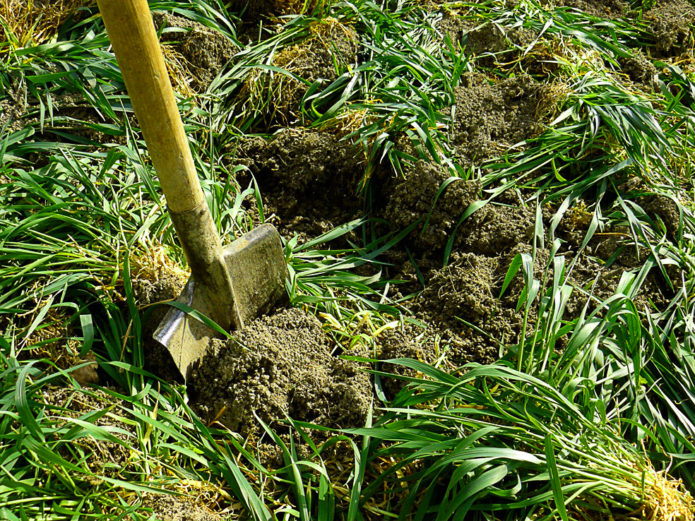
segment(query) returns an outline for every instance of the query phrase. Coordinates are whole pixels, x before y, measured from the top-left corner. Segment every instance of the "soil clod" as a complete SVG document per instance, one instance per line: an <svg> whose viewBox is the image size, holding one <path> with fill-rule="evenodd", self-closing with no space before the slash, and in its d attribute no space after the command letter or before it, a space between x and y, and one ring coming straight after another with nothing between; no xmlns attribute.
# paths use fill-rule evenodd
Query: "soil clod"
<svg viewBox="0 0 695 521"><path fill-rule="evenodd" d="M254 321L226 341L214 340L208 355L192 370L189 383L189 391L195 410L209 421L218 421L243 435L263 431L255 416L267 423L284 419L287 415L296 420L312 422L334 428L357 427L363 426L370 406L371 386L368 376L352 364L348 364L332 354L330 341L315 317L297 308L293 308Z"/></svg>

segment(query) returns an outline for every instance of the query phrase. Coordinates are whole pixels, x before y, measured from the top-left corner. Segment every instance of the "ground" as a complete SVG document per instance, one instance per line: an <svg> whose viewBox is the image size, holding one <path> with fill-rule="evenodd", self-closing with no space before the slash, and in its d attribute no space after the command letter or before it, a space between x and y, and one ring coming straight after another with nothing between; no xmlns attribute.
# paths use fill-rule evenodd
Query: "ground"
<svg viewBox="0 0 695 521"><path fill-rule="evenodd" d="M464 5L426 2L424 20L433 25L418 64L396 42L386 41L389 64L407 80L369 76L370 99L362 100L347 86L361 65L379 73L381 49L364 44L370 20L318 15L298 29L283 15L320 12L323 3L232 3L234 33L215 29L184 9L153 13L172 80L199 154L200 171L208 192L228 190L214 216L229 233L225 243L261 221L274 224L283 236L294 278L288 284L291 301L224 338L211 339L206 356L182 379L151 335L168 302L179 294L187 278L181 253L173 246L129 253L127 277L119 271L98 287L113 297L112 313L138 313L110 349L122 356L134 334L140 334L146 357L143 367L185 391L187 404L205 428L226 428L225 454L240 459L245 450L258 452L258 466L280 475L299 459L312 459L326 441L326 462L336 483L348 475L358 437L352 430L368 426L420 371L384 361L403 357L435 365L456 375L466 374L472 363L489 364L514 354L548 318L554 288L567 288L561 315L562 325L610 313L604 303L627 289L625 277L660 257L630 296L632 306L646 316L665 316L690 275L683 214L692 188L687 165L675 164L672 187L639 160L646 145L612 127L602 134L592 126L615 106L645 100L661 124L687 125L668 112L659 95L673 90L672 104L693 94L665 82L683 69L692 76L695 8L688 0L669 0L635 5L619 0L541 1L565 22L580 11L612 35L625 33L622 23L639 24L639 37L625 38L631 50L604 55L559 24L536 27L527 12L516 24L504 19L517 3L497 19L469 16ZM116 371L97 370L93 353L56 357L55 338L81 338L76 324L87 312L80 310L60 331L32 328L32 311L21 314L16 327L33 332L22 344L47 359L36 367L69 370L84 390L55 386L45 388L46 418L58 429L95 412L95 425L114 435L81 439L76 449L89 472L112 478L145 471L133 467L139 434ZM51 96L52 118L44 124L46 108L28 95L27 84L10 84L0 102L0 128L10 133L31 125L39 139L58 134L106 163L103 172L124 167L111 156L131 144L132 134L112 132L105 115L75 92ZM237 519L242 508L215 487L190 495L196 476L186 476L174 495L144 493L126 500L165 521ZM407 87L437 73L427 69L427 54L444 47L453 49L458 73L442 92L416 91L426 116L410 107ZM159 200L149 210L147 225L118 234L176 244L157 218L166 204ZM597 70L609 78L629 102L610 104L589 88ZM336 287L322 280L311 286L310 274L355 258ZM587 120L586 131L550 161L545 160L553 130L558 144ZM38 148L30 162L61 173L72 156L48 157ZM574 333L561 327L551 341L560 356ZM593 174L629 161L631 165L590 184ZM529 281L539 283L541 297L529 299ZM259 48L264 53L252 67L246 59ZM333 446L330 433L350 434ZM133 127L138 122L127 113L121 123ZM272 489L271 496L281 504L285 494ZM196 446L193 462L210 447ZM70 446L61 446L61 455L71 458ZM316 243L343 226L346 231ZM369 294L367 306L354 295ZM145 410L155 418L158 404ZM297 291L302 275L310 282ZM94 183L103 192L109 181ZM301 422L303 436L291 422Z"/></svg>

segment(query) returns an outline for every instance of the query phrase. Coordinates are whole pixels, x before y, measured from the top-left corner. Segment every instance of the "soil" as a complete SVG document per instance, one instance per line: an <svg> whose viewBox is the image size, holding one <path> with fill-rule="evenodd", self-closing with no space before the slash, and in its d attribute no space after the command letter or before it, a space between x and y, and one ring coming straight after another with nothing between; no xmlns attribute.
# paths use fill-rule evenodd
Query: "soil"
<svg viewBox="0 0 695 521"><path fill-rule="evenodd" d="M638 87L648 92L655 91L658 87L658 76L659 72L656 68L644 53L640 51L626 58L622 57L618 58L618 62L622 73L627 75L632 82Z"/></svg>
<svg viewBox="0 0 695 521"><path fill-rule="evenodd" d="M523 28L513 28L505 32L498 26L494 24L488 23L462 34L462 39L465 43L467 53L479 57L485 55L489 55L508 52L520 49L525 49L535 41L538 35L533 31ZM509 61L509 55L495 59L491 57L480 64L484 66L489 66L494 65L495 61L500 62Z"/></svg>
<svg viewBox="0 0 695 521"><path fill-rule="evenodd" d="M625 16L629 13L630 7L628 3L622 0L551 0L543 3L550 4L559 7L566 7L582 11L593 16L612 19Z"/></svg>
<svg viewBox="0 0 695 521"><path fill-rule="evenodd" d="M157 30L161 32L161 42L170 44L184 60L191 88L196 92L204 92L215 77L238 50L237 46L229 39L221 33L189 19L166 12L159 11L153 13L153 19Z"/></svg>
<svg viewBox="0 0 695 521"><path fill-rule="evenodd" d="M227 512L223 515L207 508L205 504L196 504L194 498L185 495L179 496L145 493L143 495L141 505L142 509L150 509L156 517L157 521L230 521L238 516L230 517Z"/></svg>
<svg viewBox="0 0 695 521"><path fill-rule="evenodd" d="M489 158L501 156L510 151L511 147L539 134L543 129L543 124L548 119L546 111L549 105L550 87L541 85L528 75L522 75L500 80L494 80L480 73L465 73L461 78L460 84L454 91L456 103L449 113L452 119L452 143L455 147L457 161L465 168L474 163L478 164Z"/></svg>
<svg viewBox="0 0 695 521"><path fill-rule="evenodd" d="M655 6L644 14L644 18L651 27L655 43L653 54L663 57L677 56L687 51L692 51L694 43L693 26L695 22L695 7L687 0L666 0L657 2Z"/></svg>
<svg viewBox="0 0 695 521"><path fill-rule="evenodd" d="M330 338L323 332L319 320L297 307L255 320L243 329L232 334L232 338L226 341L213 340L209 354L191 371L188 387L194 409L208 421L217 421L244 435L263 432L255 416L278 429L273 421L287 417L335 428L360 427L364 425L370 406L372 391L369 377L354 364L342 360L333 354Z"/></svg>
<svg viewBox="0 0 695 521"><path fill-rule="evenodd" d="M365 154L361 147L330 133L299 129L284 129L268 140L261 137L245 138L227 147L230 163L248 166L248 172L239 172L237 180L242 186L246 186L252 174L257 181L266 206L266 215L276 214L277 218L275 222L281 234L288 238L298 235L301 241L318 236L358 216L362 209L362 203L357 194L360 177L365 169Z"/></svg>

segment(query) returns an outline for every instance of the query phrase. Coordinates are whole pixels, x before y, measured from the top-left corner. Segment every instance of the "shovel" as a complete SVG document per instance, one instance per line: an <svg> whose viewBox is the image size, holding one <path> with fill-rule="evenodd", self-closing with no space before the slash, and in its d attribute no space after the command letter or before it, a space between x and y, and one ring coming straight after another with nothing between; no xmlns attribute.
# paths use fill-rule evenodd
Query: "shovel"
<svg viewBox="0 0 695 521"><path fill-rule="evenodd" d="M211 322L200 320L200 315L207 317L226 330L240 328L250 319L268 311L285 295L284 286L286 267L279 233L270 225L261 225L223 248L199 181L149 9L146 0L98 0L98 4L130 97L163 191L171 218L191 270L191 276L175 305L171 307L155 332L154 337L167 348L182 376L186 379L189 367L204 356L210 338L218 334Z"/></svg>

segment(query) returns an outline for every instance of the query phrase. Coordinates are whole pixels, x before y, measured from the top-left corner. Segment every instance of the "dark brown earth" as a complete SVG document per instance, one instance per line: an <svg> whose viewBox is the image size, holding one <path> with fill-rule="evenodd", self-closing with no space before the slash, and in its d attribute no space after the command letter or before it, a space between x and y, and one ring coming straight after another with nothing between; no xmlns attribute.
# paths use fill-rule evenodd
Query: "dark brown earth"
<svg viewBox="0 0 695 521"><path fill-rule="evenodd" d="M189 393L196 411L208 421L218 421L245 436L262 430L255 416L268 424L286 417L336 428L363 427L369 410L372 390L369 378L358 366L335 357L329 337L322 331L320 322L313 316L295 307L256 320L240 331L234 332L231 339L226 341L213 341L210 352L191 372L189 383Z"/></svg>
<svg viewBox="0 0 695 521"><path fill-rule="evenodd" d="M297 235L304 241L322 234L358 216L362 209L362 201L357 194L360 178L363 174L366 162L363 149L331 133L299 129L284 129L268 140L260 137L243 139L228 147L232 164L247 166L248 174L240 172L237 179L243 187L248 184L251 175L255 177L267 206L266 215L276 214L278 218L276 223L282 235L288 238Z"/></svg>
<svg viewBox="0 0 695 521"><path fill-rule="evenodd" d="M456 103L455 108L451 114L453 120L452 131L452 144L455 148L455 158L462 167L466 168L473 163L478 164L489 158L503 155L514 145L539 134L543 129L543 123L548 121L549 111L554 103L551 88L538 83L529 76L520 75L500 80L496 80L479 73L465 73L461 78L460 84L454 91Z"/></svg>
<svg viewBox="0 0 695 521"><path fill-rule="evenodd" d="M551 5L571 8L579 10L596 17L611 18L615 18L627 15L630 10L629 4L623 0L550 0L542 3Z"/></svg>

